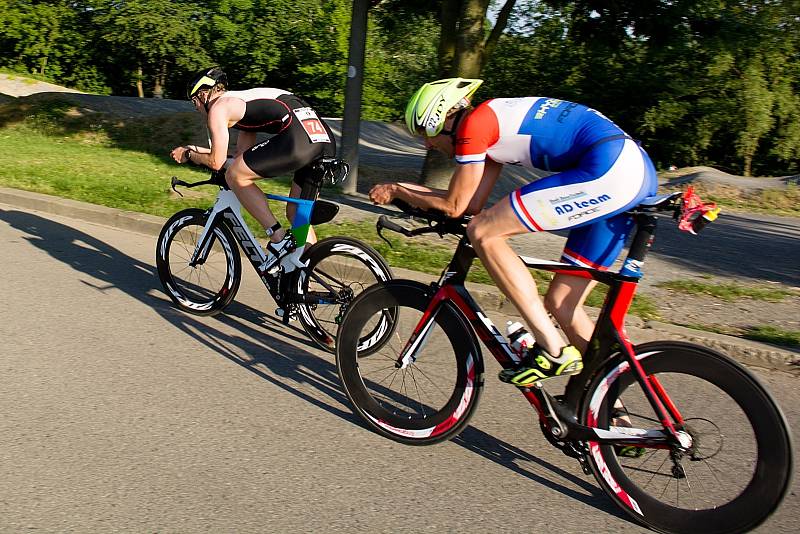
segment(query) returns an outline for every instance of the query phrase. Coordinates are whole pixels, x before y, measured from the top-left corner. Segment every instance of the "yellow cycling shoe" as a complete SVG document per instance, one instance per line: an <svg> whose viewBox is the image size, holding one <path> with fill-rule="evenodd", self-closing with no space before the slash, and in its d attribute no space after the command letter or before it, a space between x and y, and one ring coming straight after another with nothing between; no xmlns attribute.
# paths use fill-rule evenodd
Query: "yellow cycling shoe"
<svg viewBox="0 0 800 534"><path fill-rule="evenodd" d="M550 355L542 348L538 344L534 344L528 351L518 367L502 370L499 374L499 379L504 382L510 383L519 387L529 387L540 381L559 376L579 374L582 370L583 366L581 354L574 346L570 345L563 347L560 354L557 358Z"/></svg>

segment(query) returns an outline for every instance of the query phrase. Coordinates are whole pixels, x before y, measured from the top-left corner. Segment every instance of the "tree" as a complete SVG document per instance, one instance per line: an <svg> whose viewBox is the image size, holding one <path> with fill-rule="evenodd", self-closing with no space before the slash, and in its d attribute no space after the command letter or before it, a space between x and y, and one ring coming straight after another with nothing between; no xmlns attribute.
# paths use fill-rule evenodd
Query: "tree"
<svg viewBox="0 0 800 534"><path fill-rule="evenodd" d="M163 97L165 84L171 68L176 66L186 71L198 70L198 65L205 65L211 62L201 44L199 27L202 13L200 6L190 2L166 0L127 0L110 5L105 13L98 17L98 23L106 29L102 37L110 46L115 47L115 53L132 60L130 75L139 97L144 97L144 79L152 81L152 94L157 98Z"/></svg>
<svg viewBox="0 0 800 534"><path fill-rule="evenodd" d="M490 0L441 0L437 3L416 1L402 2L390 0L381 4L384 10L400 11L405 13L430 14L432 10L436 9L440 26L440 31L437 57L438 58L438 78L457 77L475 78L480 76L508 22L516 0L507 0L503 2L494 25L489 24L487 13L491 3ZM426 156L422 174L422 181L428 186L438 188L447 188L453 168L451 161L435 150L429 150ZM397 6L398 2L406 5Z"/></svg>
<svg viewBox="0 0 800 534"><path fill-rule="evenodd" d="M783 158L798 158L792 147L798 132L796 108L798 47L798 0L613 0L546 0L546 4L565 18L564 39L569 42L570 55L560 59L580 68L566 92L580 101L601 109L644 144L657 163L684 165L710 164L747 175Z"/></svg>
<svg viewBox="0 0 800 534"><path fill-rule="evenodd" d="M75 87L100 91L106 90L103 77L92 63L91 49L90 45L93 35L88 8L81 1L47 0L43 1L25 0L15 2L0 0L0 49L4 51L0 56L0 65L35 74L56 81L64 81Z"/></svg>

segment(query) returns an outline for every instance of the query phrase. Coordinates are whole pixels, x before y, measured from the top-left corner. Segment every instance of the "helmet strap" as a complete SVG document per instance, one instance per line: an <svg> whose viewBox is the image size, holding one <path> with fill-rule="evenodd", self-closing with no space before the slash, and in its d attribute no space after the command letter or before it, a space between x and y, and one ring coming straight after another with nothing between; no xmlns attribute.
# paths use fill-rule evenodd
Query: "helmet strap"
<svg viewBox="0 0 800 534"><path fill-rule="evenodd" d="M217 98L214 98L212 102L212 97L215 93L215 89L212 87L213 88L209 88L206 98L204 102L202 102L205 110L208 112L213 101L216 101ZM219 96L218 94L217 97Z"/></svg>
<svg viewBox="0 0 800 534"><path fill-rule="evenodd" d="M448 135L452 137L455 142L455 136L461 121L463 118L468 108L462 108L456 112L453 116L453 121L451 129L447 130L443 129L440 133L442 135Z"/></svg>

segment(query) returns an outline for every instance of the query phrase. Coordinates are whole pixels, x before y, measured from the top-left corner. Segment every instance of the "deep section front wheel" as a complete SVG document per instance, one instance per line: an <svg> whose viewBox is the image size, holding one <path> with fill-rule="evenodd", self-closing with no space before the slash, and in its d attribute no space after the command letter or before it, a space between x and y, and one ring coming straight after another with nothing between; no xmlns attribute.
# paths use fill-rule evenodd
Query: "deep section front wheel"
<svg viewBox="0 0 800 534"><path fill-rule="evenodd" d="M298 272L296 291L300 299L313 302L301 303L298 308L300 321L309 336L316 345L332 353L335 347L337 331L353 299L363 291L374 284L392 279L391 269L381 255L371 247L357 240L343 237L331 237L312 245L304 257L308 262L307 267ZM375 338L376 333L389 334L392 324L390 314L383 321L376 324L373 332L366 332L362 344L372 345L380 341L380 337Z"/></svg>
<svg viewBox="0 0 800 534"><path fill-rule="evenodd" d="M605 490L624 510L649 527L662 532L725 533L749 531L765 520L780 504L789 486L793 469L790 433L780 408L754 375L737 363L710 349L682 342L656 342L637 346L636 354L651 384L661 392L662 403L681 417L673 417L676 428L691 437L690 447L646 448L624 451L619 447L589 443L589 462L596 478ZM660 431L662 427L627 361L619 358L598 373L587 392L581 411L583 423L596 428L627 427Z"/></svg>
<svg viewBox="0 0 800 534"><path fill-rule="evenodd" d="M220 224L214 226L208 251L199 260L195 266L189 264L207 220L206 212L192 208L178 212L169 219L162 229L157 242L156 253L156 262L159 277L168 295L178 308L189 313L200 315L213 315L219 312L232 301L239 287L241 276L241 262L234 238L228 228Z"/></svg>
<svg viewBox="0 0 800 534"><path fill-rule="evenodd" d="M442 303L426 323L419 323L431 300L431 287L408 280L395 280L367 290L354 301L340 329L336 353L337 368L345 391L355 411L375 431L398 442L416 445L432 444L453 437L465 427L477 406L483 382L483 370L481 356L473 333L460 312L449 303ZM372 332L388 313L395 313L394 331L375 350L360 353L358 348L366 333ZM404 354L408 355L405 362L401 361Z"/></svg>

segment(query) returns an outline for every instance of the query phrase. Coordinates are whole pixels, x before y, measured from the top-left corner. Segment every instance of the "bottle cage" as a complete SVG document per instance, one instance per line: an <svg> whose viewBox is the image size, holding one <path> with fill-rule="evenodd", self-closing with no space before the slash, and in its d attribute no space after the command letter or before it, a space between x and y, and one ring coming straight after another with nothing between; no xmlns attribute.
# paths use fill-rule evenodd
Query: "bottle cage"
<svg viewBox="0 0 800 534"><path fill-rule="evenodd" d="M678 226L680 230L688 232L695 235L707 224L715 220L719 214L720 210L714 202L703 202L701 198L695 193L692 186L689 186L683 196L682 204Z"/></svg>

